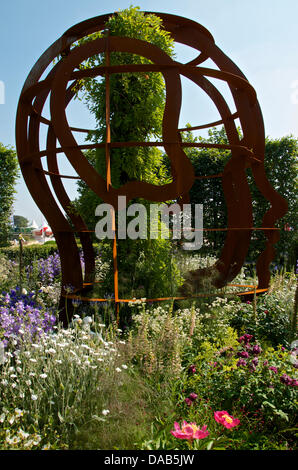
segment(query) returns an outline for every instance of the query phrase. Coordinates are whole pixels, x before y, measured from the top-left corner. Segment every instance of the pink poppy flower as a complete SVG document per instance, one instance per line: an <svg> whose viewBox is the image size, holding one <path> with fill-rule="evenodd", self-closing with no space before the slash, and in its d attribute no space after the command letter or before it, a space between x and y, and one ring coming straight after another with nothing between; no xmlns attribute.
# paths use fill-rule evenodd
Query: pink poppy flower
<svg viewBox="0 0 298 470"><path fill-rule="evenodd" d="M202 439L208 436L210 434L207 430L207 426L205 424L201 429L194 423L188 423L184 420L181 429L179 423L175 422L174 424L175 430L171 430L171 434L175 437L179 439L188 439L186 440Z"/></svg>
<svg viewBox="0 0 298 470"><path fill-rule="evenodd" d="M240 420L235 418L234 418L227 413L227 411L218 411L214 412L214 417L216 421L224 426L229 429L240 424Z"/></svg>

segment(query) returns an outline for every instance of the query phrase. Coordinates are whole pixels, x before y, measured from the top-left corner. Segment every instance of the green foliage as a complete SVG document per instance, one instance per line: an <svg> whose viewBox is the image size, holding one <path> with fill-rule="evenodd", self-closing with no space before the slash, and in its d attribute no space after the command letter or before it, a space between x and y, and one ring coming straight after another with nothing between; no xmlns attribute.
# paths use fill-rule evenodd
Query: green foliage
<svg viewBox="0 0 298 470"><path fill-rule="evenodd" d="M294 308L293 296L295 285L290 282L278 291L271 293L260 298L255 310L253 304L244 304L238 303L238 306L231 311L230 324L240 333L244 331L248 333L253 334L260 340L266 344L276 347L281 344L288 347L295 336L295 331L292 331L292 319Z"/></svg>
<svg viewBox="0 0 298 470"><path fill-rule="evenodd" d="M272 139L266 138L265 155L265 168L268 179L273 187L288 203L288 213L276 224L280 229L280 240L276 245L276 251L275 262L280 266L287 264L290 268L295 265L297 253L297 211L298 207L297 190L297 164L298 140L292 136L287 136L280 139ZM191 204L200 203L204 205L204 226L212 228L227 227L227 212L220 178L197 180L190 191ZM218 149L194 149L184 149L194 165L196 175L212 175L221 173L230 157L230 151ZM247 175L253 201L254 227L261 227L263 216L270 206L269 202L264 198L256 186L250 168ZM247 259L254 261L264 248L266 239L262 231L253 233ZM205 238L205 246L209 246L209 254L211 249L213 254L219 254L225 237L225 232L209 232ZM209 130L208 143L229 144L223 126L220 130L214 128ZM187 142L203 141L203 139L194 137L191 132L185 132L183 139ZM286 223L291 227L291 231L284 231Z"/></svg>
<svg viewBox="0 0 298 470"><path fill-rule="evenodd" d="M165 297L174 295L177 290L179 284L180 278L175 260L172 256L171 249L171 243L167 240L132 240L128 239L117 244L117 256L119 279L118 277L119 297L124 299ZM100 284L100 291L103 296L111 295L114 291L114 287L112 255L112 242L110 240L99 243L98 248L101 261L107 268ZM120 317L123 325L130 323L131 309L125 304L120 306Z"/></svg>
<svg viewBox="0 0 298 470"><path fill-rule="evenodd" d="M146 141L152 136L157 137L161 135L161 128L165 98L164 83L161 73L134 73L114 74L110 75L110 107L111 141ZM131 179L144 180L153 183L166 178L165 171L162 165L162 154L156 148L137 148L113 149L111 156L112 182L115 188ZM173 42L168 33L163 29L161 19L154 15L145 15L136 8L130 7L129 9L119 12L108 20L106 27L110 36L118 36L129 37L145 41L157 46L172 56ZM94 114L97 124L97 130L89 134L88 139L94 142L104 141L106 136L106 119L105 106L106 86L105 79L86 78L80 81L79 89L83 92L84 100L90 110ZM151 63L143 57L134 54L111 52L110 65L137 64ZM102 176L105 177L105 163L104 152L100 149L90 158ZM90 68L105 65L105 54L99 54L88 59L81 67ZM95 33L79 41L80 44L102 37L102 33Z"/></svg>
<svg viewBox="0 0 298 470"><path fill-rule="evenodd" d="M161 137L163 113L165 102L165 84L161 73L146 73L110 74L110 121L112 142L147 141ZM125 297L133 295L151 297L170 295L173 289L172 283L176 286L176 268L170 260L171 241L167 240L118 240L117 245L119 274L119 292ZM136 180L158 185L165 184L170 181L169 171L165 162L165 157L160 150L154 147L127 147L120 149L111 149L111 178L113 187L117 188L129 181ZM137 8L132 7L119 12L107 21L105 32L93 34L79 41L79 45L107 35L133 38L147 42L162 49L167 54L173 57L173 41L168 33L163 28L161 19L154 15L145 15ZM78 96L83 95L83 100L96 119L97 129L89 133L88 140L94 142L102 142L106 140L106 83L104 78L86 78L81 80L78 89ZM95 208L101 201L81 180L78 184L79 198L73 203L91 230L95 227ZM136 54L111 52L110 65L137 64L149 64L149 60ZM105 149L97 149L85 153L87 159L104 179L106 176ZM103 256L107 255L105 261L110 262L111 268L103 286L106 292L113 292L112 261L111 245L102 243ZM90 68L105 65L105 54L98 54L81 63L81 68Z"/></svg>
<svg viewBox="0 0 298 470"><path fill-rule="evenodd" d="M296 386L283 383L282 376L286 375L292 379L297 379L297 373L289 351L281 348L262 350L258 353L254 351L255 342L251 341L249 346L241 344L218 349L214 348L207 342L195 360L196 368L196 374L190 377L185 388L186 392L196 392L199 396L208 400L210 406L219 409L230 409L236 405L238 409L245 409L251 413L261 410L267 425L269 429L274 425L280 424L290 426L295 423L295 411L297 406L296 393ZM243 364L238 363L242 360Z"/></svg>
<svg viewBox="0 0 298 470"><path fill-rule="evenodd" d="M204 179L196 180L190 192L190 198L191 204L203 204L204 227L209 228L223 228L227 226L227 212L221 182L221 178L208 178ZM221 173L230 157L230 150L211 149L185 148L184 150L194 167L196 176L215 175ZM209 130L209 139L195 138L191 131L183 133L183 141L193 143L204 140L208 143L215 144L229 144L223 126L219 131L215 128ZM225 236L224 232L217 231L213 232L206 232L204 235L204 247L209 246L209 254L218 254L222 247Z"/></svg>
<svg viewBox="0 0 298 470"><path fill-rule="evenodd" d="M272 139L266 138L265 155L265 168L268 179L273 187L281 196L285 198L288 204L288 211L282 219L277 222L277 225L280 229L280 240L275 246L276 250L275 263L280 266L286 266L289 268L295 267L298 250L298 243L297 234L298 224L297 220L298 202L297 194L298 186L297 173L298 139L291 136L287 136L279 139ZM252 196L257 203L254 213L254 220L255 226L261 226L262 218L265 212L269 209L270 205L259 192L252 180L251 175L249 171L249 179ZM255 240L251 246L250 251L251 258L257 250L257 253L264 244L264 237L260 233L255 235ZM287 223L291 230L283 230Z"/></svg>
<svg viewBox="0 0 298 470"><path fill-rule="evenodd" d="M0 287L1 291L6 291L6 292L11 288L16 288L14 287L18 284L19 276L19 272L18 268L17 263L7 258L4 254L0 252Z"/></svg>
<svg viewBox="0 0 298 470"><path fill-rule="evenodd" d="M110 75L110 111L111 141L145 141L153 137L160 137L165 99L165 86L161 73L152 73L134 73L114 74ZM111 165L112 183L114 187L118 187L130 180L135 179L156 184L163 184L168 178L161 151L155 148L145 147L133 147L121 149L112 149L111 156ZM119 12L108 20L106 28L110 36L128 37L146 41L161 48L168 55L173 55L173 41L168 33L162 28L162 20L154 15L145 15L137 8L132 7ZM88 139L94 142L100 142L105 141L106 135L106 86L105 79L87 78L80 81L79 89L83 94L84 100L90 110L95 116L97 124L97 130L89 134ZM149 64L149 60L135 54L111 52L110 65L137 64ZM106 171L104 150L98 149L90 159L99 172L104 178ZM105 54L98 54L81 63L82 68L90 68L105 65ZM79 41L79 45L101 37L107 33L95 33ZM79 184L79 191L88 190L83 184Z"/></svg>
<svg viewBox="0 0 298 470"><path fill-rule="evenodd" d="M48 256L57 252L57 247L56 243L52 243L48 244L46 243L43 245L36 244L28 245L23 245L23 261L24 265L30 265L34 260L42 258L47 258ZM4 254L6 256L11 260L18 261L19 255L19 247L5 247L0 250L0 254Z"/></svg>
<svg viewBox="0 0 298 470"><path fill-rule="evenodd" d="M18 175L18 164L15 151L11 147L6 147L0 142L0 246L5 246L9 244L10 220L14 198L15 189L15 185Z"/></svg>
<svg viewBox="0 0 298 470"><path fill-rule="evenodd" d="M34 343L25 339L19 351L6 352L6 361L0 363L0 449L119 449L136 449L135 442L144 440L150 431L150 426L155 414L168 410L172 405L168 396L150 385L127 362L126 347L112 328L106 331L100 323L86 323L80 319L76 319L68 330L57 328L54 334L49 335Z"/></svg>
<svg viewBox="0 0 298 470"><path fill-rule="evenodd" d="M147 141L151 136L160 137L165 97L165 86L161 73L136 73L114 74L110 75L110 111L111 141ZM169 179L162 152L156 148L144 147L131 147L133 148L111 149L111 175L113 187L118 187L133 179L156 184L165 184ZM129 9L119 12L107 22L106 27L111 36L124 36L146 41L161 48L169 55L173 55L173 41L168 33L163 29L161 19L154 15L145 15L136 8L130 7ZM97 130L89 134L88 139L94 143L105 141L106 135L106 121L105 104L106 86L105 79L86 78L80 81L79 89L83 96L84 102L96 118ZM75 202L77 209L83 216L90 228L94 229L95 221L94 213L97 205L101 202L87 186L84 182L78 182L79 199ZM111 52L111 65L136 64L145 64L151 62L143 57L134 54ZM86 158L104 178L106 174L105 155L103 148L86 152ZM97 67L105 64L105 54L99 54L88 59L81 67L86 68ZM79 41L79 45L92 40L102 37L102 33L95 33Z"/></svg>
<svg viewBox="0 0 298 470"><path fill-rule="evenodd" d="M103 324L107 318L112 318L113 306L89 303L76 303L76 314L68 329L58 329L33 344L25 338L20 350L14 350L12 343L9 351L5 351L5 362L0 355L0 449L140 449L215 450L219 449L256 450L283 450L295 448L295 416L297 401L293 379L297 378L297 356L287 348L269 346L280 338L285 346L290 324L282 319L293 307L294 283L291 275L275 275L272 281L270 295L257 299L257 306L242 303L236 299L216 299L193 302L189 308L183 308L182 303L164 302L159 305L138 301L130 305L133 323L123 332L116 323L109 322L108 328ZM210 434L205 438L191 442L175 438L171 433L175 420L181 424L184 420L207 428ZM60 290L58 282L43 287L35 298L43 310L57 307ZM229 430L214 420L214 411L225 410L241 423ZM13 264L1 255L0 283L4 286L6 272L12 277ZM238 341L237 327L242 334L248 332L255 336L247 345ZM99 266L104 271L104 250L110 249L99 244L97 248L101 254ZM199 395L189 404L184 400L192 393ZM264 307L268 308L270 322L266 324L262 319L269 316ZM245 360L247 364L237 365L240 358ZM248 357L238 357L247 351Z"/></svg>

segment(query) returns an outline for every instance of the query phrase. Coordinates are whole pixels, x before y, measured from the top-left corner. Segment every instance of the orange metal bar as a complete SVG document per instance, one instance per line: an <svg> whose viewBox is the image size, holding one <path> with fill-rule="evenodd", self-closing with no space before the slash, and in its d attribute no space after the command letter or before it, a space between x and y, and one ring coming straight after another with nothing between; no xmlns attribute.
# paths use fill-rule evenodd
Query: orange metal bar
<svg viewBox="0 0 298 470"><path fill-rule="evenodd" d="M105 146L106 164L106 175L107 191L109 191L111 184L111 164L110 153L111 135L110 112L110 75L109 71L110 63L109 33L109 32L106 39L105 59L107 68L105 73L106 93L106 142ZM119 296L118 291L118 275L117 252L117 240L116 229L115 210L111 210L111 214L113 222L113 230L114 234L113 243L113 268L115 304L117 325L119 323L119 305L118 300Z"/></svg>
<svg viewBox="0 0 298 470"><path fill-rule="evenodd" d="M239 287L246 287L254 290L245 291L229 292L215 292L198 294L191 296L172 297L152 298L150 299L146 298L143 302L155 302L173 300L185 300L206 297L217 296L215 297L226 296L241 296L253 294L263 293L269 290L266 288L262 288L256 289L256 286L246 285L238 285ZM64 294L63 296L67 298L91 302L115 302L115 304L119 306L119 303L124 303L135 302L141 299L121 299L117 299L92 298L84 297L72 294ZM238 286L235 284L231 284L227 286L235 287Z"/></svg>
<svg viewBox="0 0 298 470"><path fill-rule="evenodd" d="M107 191L109 191L111 184L111 178L110 155L111 132L110 123L110 77L108 69L105 74L106 94L106 140L105 145L106 167L106 177ZM109 38L108 35L106 41L106 46L105 57L106 63L109 67L110 63Z"/></svg>
<svg viewBox="0 0 298 470"><path fill-rule="evenodd" d="M214 127L225 123L224 122L222 119L217 121L202 125L195 126L183 128L179 128L178 131L181 132L187 132L195 130L206 129L204 128ZM230 119L235 119L239 117L237 111L230 116Z"/></svg>
<svg viewBox="0 0 298 470"><path fill-rule="evenodd" d="M241 145L215 144L199 142L179 142L179 146L182 148L205 148L241 151L243 155L248 157L252 160L260 163L261 161L253 151L246 147ZM167 145L173 144L177 145L177 142L167 141L132 141L130 142L110 142L108 146L114 148L137 147L164 147ZM73 146L56 147L55 151L57 154L76 149L85 150L89 149L106 147L106 143L94 143L90 144L85 144ZM48 151L45 150L29 153L22 158L22 162L31 161L47 156Z"/></svg>

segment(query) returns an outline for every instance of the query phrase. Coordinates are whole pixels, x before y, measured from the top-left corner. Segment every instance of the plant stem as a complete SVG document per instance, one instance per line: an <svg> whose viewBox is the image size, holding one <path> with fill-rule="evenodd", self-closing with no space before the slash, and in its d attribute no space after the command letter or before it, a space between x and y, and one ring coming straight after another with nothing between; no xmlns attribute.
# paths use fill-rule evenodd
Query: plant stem
<svg viewBox="0 0 298 470"><path fill-rule="evenodd" d="M19 280L20 288L22 291L23 278L22 274L23 264L23 239L21 233L19 236Z"/></svg>
<svg viewBox="0 0 298 470"><path fill-rule="evenodd" d="M298 304L298 278L297 281L295 295L294 308L292 320L292 335L293 341L296 337L297 331L297 322Z"/></svg>

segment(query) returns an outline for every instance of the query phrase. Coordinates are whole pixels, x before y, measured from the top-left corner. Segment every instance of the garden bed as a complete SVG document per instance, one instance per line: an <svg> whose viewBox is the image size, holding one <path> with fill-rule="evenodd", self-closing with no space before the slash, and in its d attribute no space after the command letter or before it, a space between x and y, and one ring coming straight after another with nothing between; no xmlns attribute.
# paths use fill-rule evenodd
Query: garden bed
<svg viewBox="0 0 298 470"><path fill-rule="evenodd" d="M272 279L270 293L244 304L238 297L216 297L185 301L149 304L144 299L129 304L125 311L125 320L117 324L112 303L74 302L75 315L67 330L58 324L58 303L60 292L60 274L59 256L53 251L25 264L20 287L17 257L12 260L1 253L0 341L0 449L112 449L169 450L173 449L270 450L295 450L297 431L297 366L293 317L294 313L295 273L275 274ZM107 266L98 258L97 267L103 280ZM188 259L188 265L197 264L199 259Z"/></svg>

